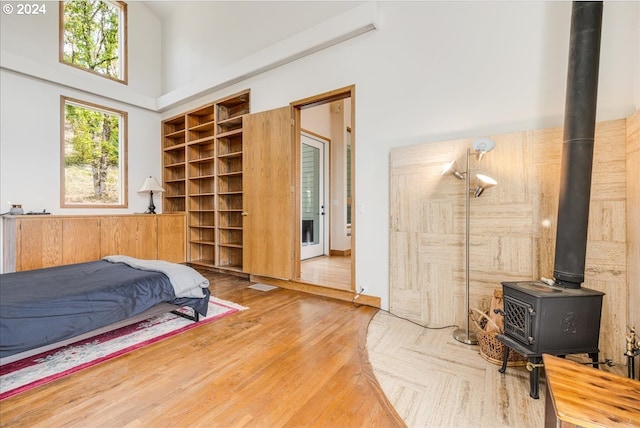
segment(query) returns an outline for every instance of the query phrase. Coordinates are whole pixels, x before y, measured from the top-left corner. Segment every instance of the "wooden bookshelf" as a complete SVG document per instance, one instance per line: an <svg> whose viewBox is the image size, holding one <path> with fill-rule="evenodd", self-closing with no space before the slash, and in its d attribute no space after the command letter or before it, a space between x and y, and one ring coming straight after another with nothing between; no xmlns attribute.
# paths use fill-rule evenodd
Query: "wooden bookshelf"
<svg viewBox="0 0 640 428"><path fill-rule="evenodd" d="M163 194L163 212L185 212L186 203L186 158L185 154L186 132L185 115L180 115L164 121L162 124L163 172L163 180L165 192Z"/></svg>
<svg viewBox="0 0 640 428"><path fill-rule="evenodd" d="M243 117L250 113L249 95L248 91L217 101L216 106L216 142L218 150L217 157L217 179L218 233L218 267L239 271L243 271L243 249L244 241L242 216L243 212L243 151L244 147L243 134Z"/></svg>
<svg viewBox="0 0 640 428"><path fill-rule="evenodd" d="M185 212L187 216L187 261L192 264L243 272L243 137L242 133L243 117L250 113L250 93L248 90L202 106L162 122L163 154L164 212Z"/></svg>

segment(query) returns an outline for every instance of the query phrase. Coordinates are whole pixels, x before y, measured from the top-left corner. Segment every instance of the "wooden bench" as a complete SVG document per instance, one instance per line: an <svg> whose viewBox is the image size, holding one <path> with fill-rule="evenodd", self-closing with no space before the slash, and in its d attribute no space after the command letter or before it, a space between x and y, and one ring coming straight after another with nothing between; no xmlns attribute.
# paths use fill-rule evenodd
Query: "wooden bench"
<svg viewBox="0 0 640 428"><path fill-rule="evenodd" d="M640 427L640 381L631 379L593 368L589 366L547 354L543 354L543 359L546 376L547 393L545 407L545 427Z"/></svg>

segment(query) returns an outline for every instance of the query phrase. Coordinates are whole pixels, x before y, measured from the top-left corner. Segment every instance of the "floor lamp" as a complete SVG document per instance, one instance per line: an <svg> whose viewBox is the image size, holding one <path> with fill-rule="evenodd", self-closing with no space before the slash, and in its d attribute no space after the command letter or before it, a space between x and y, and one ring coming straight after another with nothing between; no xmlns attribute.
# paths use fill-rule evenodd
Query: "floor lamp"
<svg viewBox="0 0 640 428"><path fill-rule="evenodd" d="M466 155L466 171L460 172L457 168L457 162L454 160L445 165L441 175L452 175L461 180L465 180L465 265L466 299L466 328L462 328L456 329L453 333L453 337L458 341L470 345L474 345L478 343L477 338L475 333L470 332L469 318L470 312L469 302L470 294L470 271L469 256L470 252L469 248L470 234L470 195L473 194L475 198L480 197L485 189L495 186L498 183L490 177L480 174L476 174L476 186L472 189L470 181L470 160L471 156L475 156L477 160L481 160L487 152L491 151L495 146L494 141L487 138L480 138L473 141L472 148L467 148Z"/></svg>

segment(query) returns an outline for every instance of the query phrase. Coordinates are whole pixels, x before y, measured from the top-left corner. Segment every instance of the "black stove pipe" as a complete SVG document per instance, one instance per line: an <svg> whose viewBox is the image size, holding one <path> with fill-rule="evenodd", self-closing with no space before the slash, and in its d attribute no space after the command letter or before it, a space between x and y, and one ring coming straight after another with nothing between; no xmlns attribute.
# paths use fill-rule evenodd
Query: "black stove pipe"
<svg viewBox="0 0 640 428"><path fill-rule="evenodd" d="M573 2L572 9L563 141L561 174L554 270L553 274L557 283L566 288L580 288L584 278L593 157L599 65L603 2Z"/></svg>

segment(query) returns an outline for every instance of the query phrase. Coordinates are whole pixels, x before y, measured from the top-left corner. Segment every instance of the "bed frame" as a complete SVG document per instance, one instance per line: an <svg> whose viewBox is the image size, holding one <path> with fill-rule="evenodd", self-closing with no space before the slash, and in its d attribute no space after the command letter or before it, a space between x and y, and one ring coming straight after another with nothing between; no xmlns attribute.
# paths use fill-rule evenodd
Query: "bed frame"
<svg viewBox="0 0 640 428"><path fill-rule="evenodd" d="M199 322L199 313L195 310L191 308L192 314L180 311L181 306L165 302L156 305L134 316L82 334L54 343L0 358L0 366L7 364L45 352L75 343L105 333L140 322L158 315L169 312L195 322Z"/></svg>

